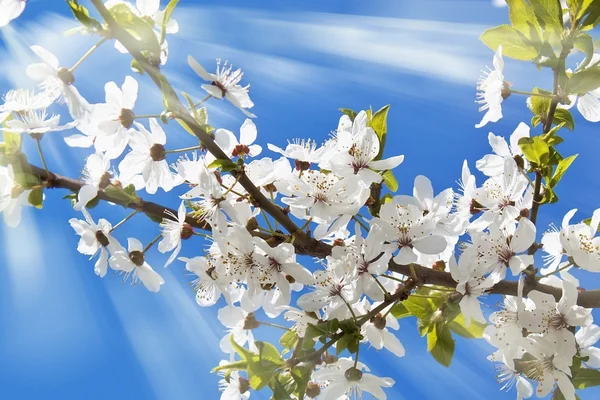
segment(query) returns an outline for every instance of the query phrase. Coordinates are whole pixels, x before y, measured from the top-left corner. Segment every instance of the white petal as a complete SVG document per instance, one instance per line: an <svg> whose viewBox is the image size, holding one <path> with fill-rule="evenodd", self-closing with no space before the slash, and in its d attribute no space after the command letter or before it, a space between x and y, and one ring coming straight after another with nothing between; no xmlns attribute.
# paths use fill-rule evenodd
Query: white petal
<svg viewBox="0 0 600 400"><path fill-rule="evenodd" d="M257 136L257 129L253 121L249 119L246 119L240 129L240 143L246 145L251 145L256 140Z"/></svg>

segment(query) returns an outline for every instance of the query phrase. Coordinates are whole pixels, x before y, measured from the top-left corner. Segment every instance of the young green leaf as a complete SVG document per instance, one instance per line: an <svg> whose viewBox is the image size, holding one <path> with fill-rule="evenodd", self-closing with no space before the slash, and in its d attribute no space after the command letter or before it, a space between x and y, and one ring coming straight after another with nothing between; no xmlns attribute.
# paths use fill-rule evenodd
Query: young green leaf
<svg viewBox="0 0 600 400"><path fill-rule="evenodd" d="M555 112L554 117L553 123L557 125L564 124L563 126L572 131L574 130L575 126L574 118L568 109L557 108Z"/></svg>
<svg viewBox="0 0 600 400"><path fill-rule="evenodd" d="M79 4L77 0L68 0L67 2L73 14L78 21L89 30L92 31L99 32L103 31L102 25L95 19L90 17L87 8Z"/></svg>
<svg viewBox="0 0 600 400"><path fill-rule="evenodd" d="M496 51L501 44L502 48L503 55L514 59L527 61L532 60L537 57L538 51L521 32L509 25L502 25L486 30L480 37L481 41L492 50Z"/></svg>
<svg viewBox="0 0 600 400"><path fill-rule="evenodd" d="M562 178L565 173L576 158L577 158L578 154L576 154L569 157L563 159L559 161L553 176L548 185L552 188L556 187Z"/></svg>
<svg viewBox="0 0 600 400"><path fill-rule="evenodd" d="M427 349L431 354L435 360L446 367L450 366L452 360L455 347L455 342L447 325L443 321L435 324L434 328L427 334Z"/></svg>
<svg viewBox="0 0 600 400"><path fill-rule="evenodd" d="M571 76L568 80L567 89L570 94L584 95L585 94L600 87L600 66L594 66L578 72L577 72Z"/></svg>
<svg viewBox="0 0 600 400"><path fill-rule="evenodd" d="M398 189L398 183L393 173L394 172L390 170L386 170L382 175L383 182L386 186L391 192L396 192Z"/></svg>
<svg viewBox="0 0 600 400"><path fill-rule="evenodd" d="M487 325L476 321L471 320L469 326L466 326L466 322L463 314L461 313L454 318L448 325L451 330L457 334L466 338L479 338L483 337L483 332L486 326Z"/></svg>
<svg viewBox="0 0 600 400"><path fill-rule="evenodd" d="M43 188L41 187L37 187L33 189L32 189L28 196L28 202L33 206L39 209L41 209L43 205Z"/></svg>
<svg viewBox="0 0 600 400"><path fill-rule="evenodd" d="M340 108L339 110L345 115L347 115L350 119L353 122L355 118L358 114L353 110L346 108Z"/></svg>

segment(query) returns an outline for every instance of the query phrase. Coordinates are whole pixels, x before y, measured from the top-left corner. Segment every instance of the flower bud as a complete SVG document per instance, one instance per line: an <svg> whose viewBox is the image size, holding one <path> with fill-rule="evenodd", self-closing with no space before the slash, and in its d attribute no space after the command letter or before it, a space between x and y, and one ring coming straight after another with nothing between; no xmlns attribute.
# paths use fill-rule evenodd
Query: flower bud
<svg viewBox="0 0 600 400"><path fill-rule="evenodd" d="M99 230L98 230L95 235L96 239L103 247L107 247L109 245L109 241L103 231Z"/></svg>
<svg viewBox="0 0 600 400"><path fill-rule="evenodd" d="M308 170L310 167L310 162L305 161L301 161L296 159L297 160L294 160L295 169L299 171L301 171Z"/></svg>
<svg viewBox="0 0 600 400"><path fill-rule="evenodd" d="M338 361L338 357L335 355L325 353L322 357L322 361L326 364L332 364Z"/></svg>
<svg viewBox="0 0 600 400"><path fill-rule="evenodd" d="M507 99L511 94L511 90L510 89L511 83L504 81L503 84L501 95L503 99Z"/></svg>
<svg viewBox="0 0 600 400"><path fill-rule="evenodd" d="M184 240L186 240L190 238L194 233L193 227L190 225L186 223L184 223L181 230L180 234L180 238Z"/></svg>
<svg viewBox="0 0 600 400"><path fill-rule="evenodd" d="M161 144L155 143L150 149L150 155L153 161L158 162L166 159L166 152L165 147Z"/></svg>
<svg viewBox="0 0 600 400"><path fill-rule="evenodd" d="M320 387L317 383L313 382L309 382L307 385L305 393L308 397L312 398L316 398L321 392Z"/></svg>
<svg viewBox="0 0 600 400"><path fill-rule="evenodd" d="M249 313L246 317L244 321L243 329L246 330L250 330L258 328L260 324L255 318L255 317L254 313Z"/></svg>
<svg viewBox="0 0 600 400"><path fill-rule="evenodd" d="M259 226L259 224L256 218L254 217L253 217L249 219L246 225L246 229L250 231L256 230Z"/></svg>
<svg viewBox="0 0 600 400"><path fill-rule="evenodd" d="M361 380L363 373L358 369L353 367L348 369L347 369L344 374L346 379L351 382L355 382Z"/></svg>
<svg viewBox="0 0 600 400"><path fill-rule="evenodd" d="M131 109L127 109L123 108L120 113L119 118L118 116L120 123L121 121L122 126L128 129L132 126L134 121L135 115Z"/></svg>
<svg viewBox="0 0 600 400"><path fill-rule="evenodd" d="M240 144L236 146L233 151L232 154L233 157L237 157L251 153L250 152L250 150L248 146L246 145Z"/></svg>
<svg viewBox="0 0 600 400"><path fill-rule="evenodd" d="M100 179L99 184L98 186L99 190L103 190L107 188L111 182L112 174L108 172L105 172Z"/></svg>
<svg viewBox="0 0 600 400"><path fill-rule="evenodd" d="M371 317L370 321L377 329L382 330L386 327L386 319L381 315L383 314L379 313L372 317Z"/></svg>
<svg viewBox="0 0 600 400"><path fill-rule="evenodd" d="M444 261L442 260L438 260L440 261L436 261L433 265L433 269L436 270L441 271L445 271L446 267L446 265Z"/></svg>
<svg viewBox="0 0 600 400"><path fill-rule="evenodd" d="M524 169L524 161L523 157L519 155L515 155L513 158L515 161L519 169Z"/></svg>
<svg viewBox="0 0 600 400"><path fill-rule="evenodd" d="M138 267L143 265L145 260L144 257L144 253L141 252L136 250L129 253L129 257L132 262Z"/></svg>
<svg viewBox="0 0 600 400"><path fill-rule="evenodd" d="M249 380L245 378L241 377L239 377L239 390L240 394L242 394L246 393L249 389L250 387Z"/></svg>
<svg viewBox="0 0 600 400"><path fill-rule="evenodd" d="M62 67L58 69L57 74L58 78L65 84L67 85L71 85L75 80L73 73L68 69L68 68Z"/></svg>

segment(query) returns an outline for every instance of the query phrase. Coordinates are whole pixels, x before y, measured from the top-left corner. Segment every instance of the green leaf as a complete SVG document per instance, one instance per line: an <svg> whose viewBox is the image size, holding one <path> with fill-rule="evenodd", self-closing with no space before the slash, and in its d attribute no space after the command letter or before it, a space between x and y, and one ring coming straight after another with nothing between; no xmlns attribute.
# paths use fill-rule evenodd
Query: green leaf
<svg viewBox="0 0 600 400"><path fill-rule="evenodd" d="M244 360L240 361L239 361L228 364L218 366L212 369L211 372L216 372L224 370L246 370L248 366L248 362Z"/></svg>
<svg viewBox="0 0 600 400"><path fill-rule="evenodd" d="M67 2L70 7L73 14L78 21L89 30L99 32L103 31L102 25L95 19L90 17L87 8L79 4L77 0L68 0Z"/></svg>
<svg viewBox="0 0 600 400"><path fill-rule="evenodd" d="M455 342L447 325L442 322L435 324L434 328L427 334L427 348L436 361L447 367L451 364L455 347Z"/></svg>
<svg viewBox="0 0 600 400"><path fill-rule="evenodd" d="M255 356L256 356L256 353L252 352L249 350L241 346L234 340L234 336L230 333L230 342L233 348L238 354L242 359L242 360L249 361Z"/></svg>
<svg viewBox="0 0 600 400"><path fill-rule="evenodd" d="M600 21L600 2L596 1L590 5L587 9L589 13L580 25L583 30L588 30L594 28Z"/></svg>
<svg viewBox="0 0 600 400"><path fill-rule="evenodd" d="M554 124L559 125L564 123L564 127L572 131L574 130L575 126L574 118L568 109L557 108L554 115L554 121L553 119Z"/></svg>
<svg viewBox="0 0 600 400"><path fill-rule="evenodd" d="M302 399L307 386L309 381L312 374L312 365L308 364L303 365L301 364L291 369L290 373L292 377L296 383L296 393L298 396L299 400Z"/></svg>
<svg viewBox="0 0 600 400"><path fill-rule="evenodd" d="M578 6L576 18L579 19L584 16L587 12L592 11L591 9L590 11L590 5L591 7L592 3L597 2L597 0L577 0Z"/></svg>
<svg viewBox="0 0 600 400"><path fill-rule="evenodd" d="M158 65L160 61L160 54L161 50L160 45L153 28L147 21L137 15L126 5L121 2L110 7L109 11L117 23L124 29L133 36L133 38L139 42L138 50L149 53L149 57L148 61L153 65Z"/></svg>
<svg viewBox="0 0 600 400"><path fill-rule="evenodd" d="M173 12L179 1L180 0L171 0L166 7L163 14L163 19L161 27L161 31L160 44L163 44L165 40L166 34L166 29L167 25L171 18Z"/></svg>
<svg viewBox="0 0 600 400"><path fill-rule="evenodd" d="M394 175L392 170L386 170L382 175L383 182L386 186L391 192L396 192L398 189L398 183L395 176Z"/></svg>
<svg viewBox="0 0 600 400"><path fill-rule="evenodd" d="M519 145L524 154L529 161L538 165L538 166L542 166L547 165L550 157L550 150L548 145L542 138L538 136L534 136L533 138L521 138L519 141Z"/></svg>
<svg viewBox="0 0 600 400"><path fill-rule="evenodd" d="M28 196L28 202L33 206L39 209L41 209L43 205L43 188L41 187L37 187L33 189L32 189Z"/></svg>
<svg viewBox="0 0 600 400"><path fill-rule="evenodd" d="M353 110L346 108L340 108L339 110L345 115L347 115L350 119L353 122L358 113Z"/></svg>
<svg viewBox="0 0 600 400"><path fill-rule="evenodd" d="M576 389L582 389L590 387L599 386L600 384L600 370L593 369L581 368L573 378L572 381Z"/></svg>
<svg viewBox="0 0 600 400"><path fill-rule="evenodd" d="M587 67L591 61L593 57L594 53L594 45L593 40L591 36L587 34L582 32L577 37L574 43L575 47L586 55L586 57L582 63L578 67L579 69L583 69Z"/></svg>
<svg viewBox="0 0 600 400"><path fill-rule="evenodd" d="M466 322L463 314L460 314L454 318L448 325L451 330L461 336L468 338L482 338L484 329L488 325L472 320L472 318L468 327L466 326Z"/></svg>
<svg viewBox="0 0 600 400"><path fill-rule="evenodd" d="M210 168L219 168L223 171L226 172L231 171L237 168L237 165L229 159L216 159L207 166Z"/></svg>
<svg viewBox="0 0 600 400"><path fill-rule="evenodd" d="M110 201L121 205L126 207L133 203L137 203L139 201L139 197L135 193L131 194L122 188L112 184L104 189L104 193L112 199Z"/></svg>
<svg viewBox="0 0 600 400"><path fill-rule="evenodd" d="M541 122L541 119L545 119L550 107L551 103L551 99L546 97L536 96L531 96L527 103L528 107L533 114L539 116ZM532 91L532 93L541 94L552 94L551 92L535 87Z"/></svg>
<svg viewBox="0 0 600 400"><path fill-rule="evenodd" d="M535 46L532 45L523 34L513 27L509 25L502 25L486 30L480 37L481 41L487 46L493 50L496 51L501 44L503 55L514 59L527 61L532 60L537 57L538 51Z"/></svg>
<svg viewBox="0 0 600 400"><path fill-rule="evenodd" d="M276 347L271 344L267 342L258 341L253 342L259 351L258 355L261 361L266 360L276 363L282 364L285 363Z"/></svg>
<svg viewBox="0 0 600 400"><path fill-rule="evenodd" d="M531 4L535 13L537 20L544 31L551 31L560 34L563 30L563 25L562 8L559 0L531 0Z"/></svg>
<svg viewBox="0 0 600 400"><path fill-rule="evenodd" d="M336 343L336 355L339 355L343 350L348 349L349 352L353 354L357 351L360 342L360 338L357 333L349 333L351 334L346 334L339 339Z"/></svg>
<svg viewBox="0 0 600 400"><path fill-rule="evenodd" d="M567 89L569 94L574 94L583 95L591 91L600 87L600 66L594 66L578 72L572 75L568 80Z"/></svg>
<svg viewBox="0 0 600 400"><path fill-rule="evenodd" d="M391 105L386 105L370 116L368 125L374 130L378 137L380 142L380 147L378 155L375 158L376 161L382 158L385 146L386 141L387 129L387 118L390 106Z"/></svg>
<svg viewBox="0 0 600 400"><path fill-rule="evenodd" d="M414 297L408 297L410 298L404 301L403 300L403 304L410 313L416 317L420 319L429 319L432 315L435 310L433 308L430 302L426 298Z"/></svg>
<svg viewBox="0 0 600 400"><path fill-rule="evenodd" d="M541 123L541 119L539 115L534 115L532 118L531 123L532 127L536 127Z"/></svg>
<svg viewBox="0 0 600 400"><path fill-rule="evenodd" d="M397 304L393 305L390 311L393 316L397 319L407 317L412 315L410 311L408 310L404 304L400 303L395 303Z"/></svg>
<svg viewBox="0 0 600 400"><path fill-rule="evenodd" d="M512 26L529 39L533 39L536 43L542 35L542 31L535 14L532 6L525 0L507 0L509 11L509 16Z"/></svg>
<svg viewBox="0 0 600 400"><path fill-rule="evenodd" d="M292 330L287 330L281 337L279 341L279 342L284 348L289 350L294 348L296 345L299 339L298 335L297 335L296 331Z"/></svg>
<svg viewBox="0 0 600 400"><path fill-rule="evenodd" d="M550 188L554 188L559 183L565 173L576 158L577 158L578 154L576 154L569 157L563 159L559 161L553 176L549 183Z"/></svg>

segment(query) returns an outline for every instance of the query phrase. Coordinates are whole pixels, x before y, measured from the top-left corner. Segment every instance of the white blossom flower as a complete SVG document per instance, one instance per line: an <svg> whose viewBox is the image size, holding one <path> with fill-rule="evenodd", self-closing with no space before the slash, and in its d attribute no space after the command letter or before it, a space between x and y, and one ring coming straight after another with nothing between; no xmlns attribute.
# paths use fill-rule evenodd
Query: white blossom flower
<svg viewBox="0 0 600 400"><path fill-rule="evenodd" d="M145 260L145 256L141 242L134 238L128 238L128 247L127 251L121 250L114 252L109 260L110 266L114 269L124 273L124 282L129 279L132 279L132 284L136 284L140 280L149 291L158 292L160 288L165 282L163 278L151 268L151 267Z"/></svg>
<svg viewBox="0 0 600 400"><path fill-rule="evenodd" d="M288 197L283 198L282 202L290 206L292 214L298 218L311 219L317 223L326 223L341 214L355 214L364 203L368 194L367 188L355 181L341 178L333 174L327 174L314 170L306 170L301 176L291 175L287 184L278 186L279 190Z"/></svg>
<svg viewBox="0 0 600 400"><path fill-rule="evenodd" d="M578 291L574 284L567 281L563 281L563 292L560 301L557 303L552 295L535 290L528 293L528 297L533 303L534 309L522 311L519 316L519 323L530 332L544 334L545 338L556 346L561 347L561 354L574 356L576 352L575 339L573 334L569 329L570 327L583 326L589 326L593 319L590 310L577 305Z"/></svg>
<svg viewBox="0 0 600 400"><path fill-rule="evenodd" d="M362 399L365 392L370 394L375 398L379 400L384 400L388 398L382 388L388 388L393 386L395 382L390 378L384 378L378 377L369 373L369 369L362 363L358 362L356 368L353 366L354 362L349 358L341 358L335 363L319 369L313 373L313 380L329 382L322 390L318 400L337 400L344 399L345 395L358 399Z"/></svg>
<svg viewBox="0 0 600 400"><path fill-rule="evenodd" d="M95 223L88 211L84 208L80 209L86 220L81 220L74 218L69 220L70 225L81 238L78 245L77 249L81 254L88 255L92 258L99 253L99 257L94 266L94 271L98 276L103 277L107 274L108 262L110 256L117 251L123 251L122 247L118 242L111 234L112 225L106 219L100 219Z"/></svg>
<svg viewBox="0 0 600 400"><path fill-rule="evenodd" d="M402 198L395 196L392 201L382 205L380 210L379 217L374 219L372 223L381 227L387 240L397 246L400 251L394 258L394 261L399 264L405 265L416 262L420 253L432 255L436 255L442 252L446 249L447 243L443 236L432 234L435 228L435 221L426 217L417 206L410 204L406 205L401 203Z"/></svg>
<svg viewBox="0 0 600 400"><path fill-rule="evenodd" d="M0 211L4 216L4 222L10 227L17 227L21 220L21 207L28 204L28 196L31 191L24 188L15 181L15 174L12 165L8 165L7 167L0 166Z"/></svg>
<svg viewBox="0 0 600 400"><path fill-rule="evenodd" d="M291 321L295 324L290 328L295 331L299 338L303 338L306 332L309 323L314 325L318 323L318 318L316 318L312 315L318 316L315 314L311 315L304 311L293 307L285 307L284 319L287 321Z"/></svg>
<svg viewBox="0 0 600 400"><path fill-rule="evenodd" d="M384 251L384 245L385 239L382 229L377 225L373 225L370 230L366 239L362 239L360 227L357 222L355 226L355 233L356 263L355 263L357 282L357 290L358 294L366 293L372 300L381 301L384 299L384 294L376 280L378 275L384 274L388 268L388 263L392 255L389 251ZM332 250L337 251L337 246Z"/></svg>
<svg viewBox="0 0 600 400"><path fill-rule="evenodd" d="M262 152L262 147L254 143L257 137L257 130L255 124L250 119L246 119L240 129L240 139L239 141L231 131L224 129L217 129L215 132L215 141L229 157L241 157L246 156L254 157L258 155Z"/></svg>
<svg viewBox="0 0 600 400"><path fill-rule="evenodd" d="M191 238L193 232L193 228L185 222L186 218L186 209L184 201L182 201L179 206L177 215L175 215L169 211L164 211L172 218L163 218L160 224L161 229L162 239L158 244L158 250L162 253L172 251L172 253L165 264L165 268L172 263L177 257L181 249L182 244L182 240Z"/></svg>
<svg viewBox="0 0 600 400"><path fill-rule="evenodd" d="M89 156L86 160L85 166L82 172L83 180L85 184L79 191L77 195L77 202L74 206L75 210L80 211L89 202L97 196L99 190L104 190L110 183L112 176L109 171L110 167L110 159L106 154L96 153Z"/></svg>
<svg viewBox="0 0 600 400"><path fill-rule="evenodd" d="M220 342L220 347L223 352L230 354L234 352L234 350L230 340L233 340L238 346L243 346L247 343L249 343L251 349L256 347L254 344L254 337L252 331L252 329L258 328L259 324L254 317L254 313L247 313L239 307L229 305L218 310L218 319L224 326L228 328L228 334L224 336Z"/></svg>
<svg viewBox="0 0 600 400"><path fill-rule="evenodd" d="M600 209L595 210L589 225L582 222L574 225L570 225L570 221L577 210L573 209L566 214L562 222L562 228L560 232L560 244L562 250L557 247L555 243L553 247L549 247L548 251L554 253L555 257L553 262L562 259L561 253L564 252L567 256L571 257L576 265L581 268L591 272L596 272L600 271L600 237L595 237L600 221ZM551 239L549 237L547 244Z"/></svg>
<svg viewBox="0 0 600 400"><path fill-rule="evenodd" d="M45 109L51 105L52 99L48 97L46 93L36 93L30 89L17 89L15 90L11 90L3 97L4 104L0 106L0 113L5 112L11 112L20 113L34 110Z"/></svg>
<svg viewBox="0 0 600 400"><path fill-rule="evenodd" d="M501 104L503 100L504 78L503 72L504 64L502 56L502 46L499 46L494 56L493 62L494 70L483 71L477 87L478 92L476 102L481 104L479 111L487 111L479 124L475 125L476 129L482 127L489 122L496 122L502 118L502 109Z"/></svg>
<svg viewBox="0 0 600 400"><path fill-rule="evenodd" d="M494 222L498 224L500 228L504 228L506 224L514 222L519 216L521 210L530 208L533 200L533 189L527 190L529 182L520 172L515 161L511 159L506 159L504 166L504 173L499 176L489 178L482 187L475 189L474 200L478 203L474 205L475 211L482 211L482 214L468 226L468 229L480 230L484 229Z"/></svg>
<svg viewBox="0 0 600 400"><path fill-rule="evenodd" d="M44 62L29 65L26 70L27 75L33 80L41 82L40 86L48 97L53 101L58 100L60 101L64 100L68 107L71 116L75 119L82 117L89 107L87 101L81 96L76 88L73 84L75 80L73 73L68 69L64 67L60 67L59 62L54 54L40 46L34 45L29 48Z"/></svg>
<svg viewBox="0 0 600 400"><path fill-rule="evenodd" d="M302 169L307 169L310 164L318 164L324 161L327 157L326 153L327 147L324 146L318 147L316 141L309 139L295 139L289 142L285 149L281 149L281 148L272 144L267 145L268 149L272 151L280 154L288 158L296 161L296 169L300 170L302 166L301 164L305 162L308 166Z"/></svg>
<svg viewBox="0 0 600 400"><path fill-rule="evenodd" d="M313 312L326 307L325 316L326 319L339 318L343 318L349 315L347 304L353 304L356 300L357 294L355 286L356 282L355 278L346 269L349 262L350 258L339 260L328 257L328 265L326 270L320 270L313 273L315 280L314 291L303 294L297 301L298 306L309 312Z"/></svg>
<svg viewBox="0 0 600 400"><path fill-rule="evenodd" d="M338 130L335 141L336 145L336 154L324 165L319 165L323 168L326 167L332 171L344 177L355 177L364 182L367 187L374 183L380 183L382 179L380 172L393 169L402 163L404 156L400 155L383 160L374 160L379 155L380 147L379 138L373 129L367 126L367 116L365 111L361 111L354 119L351 130Z"/></svg>
<svg viewBox="0 0 600 400"><path fill-rule="evenodd" d="M192 258L179 257L178 259L186 263L186 270L195 274L198 278L191 282L196 294L196 301L200 306L205 307L214 305L222 295L230 305L240 300L242 293L238 285L233 282L223 280L215 263L210 257L205 257L200 256Z"/></svg>
<svg viewBox="0 0 600 400"><path fill-rule="evenodd" d="M537 381L536 393L539 398L547 396L554 387L556 382L566 400L575 400L575 389L570 378L571 374L570 367L572 363L572 356L568 357L564 357L562 347L555 344L540 336L531 335L523 339L524 347L536 359L520 362L527 376Z"/></svg>
<svg viewBox="0 0 600 400"><path fill-rule="evenodd" d="M600 327L594 324L584 327L582 327L576 332L575 337L580 350L579 352L582 357L588 357L588 360L584 362L588 368L600 368L600 348L592 346L600 340Z"/></svg>
<svg viewBox="0 0 600 400"><path fill-rule="evenodd" d="M490 132L488 136L488 140L491 147L495 154L489 154L477 161L476 166L481 172L490 177L502 175L504 172L504 165L507 159L513 159L518 156L522 160L524 169L527 169L527 162L518 143L520 139L530 137L530 127L524 123L522 121L510 136L510 146L503 137L497 136Z"/></svg>
<svg viewBox="0 0 600 400"><path fill-rule="evenodd" d="M251 118L256 116L245 109L253 108L254 104L251 100L248 93L250 85L243 87L239 84L243 76L243 72L239 68L233 72L233 66L226 62L221 66L221 60L217 58L217 68L215 74L209 73L190 55L188 58L188 64L200 77L210 84L203 84L202 88L208 92L212 96L218 99L224 98L231 102L236 107L242 111L245 115Z"/></svg>
<svg viewBox="0 0 600 400"><path fill-rule="evenodd" d="M453 256L449 261L449 267L452 277L457 283L456 291L463 295L459 303L461 311L464 315L466 326L469 326L471 319L483 323L487 323L483 315L478 297L482 295L494 285L494 281L490 278L486 278L479 276L474 276L472 271L465 268L461 268L456 262Z"/></svg>
<svg viewBox="0 0 600 400"><path fill-rule="evenodd" d="M34 110L30 110L19 113L17 118L9 120L5 122L6 128L0 128L0 130L22 134L27 134L40 137L46 133L66 130L71 128L76 124L70 123L60 126L60 115L53 115L48 118L48 115L45 109L36 109Z"/></svg>
<svg viewBox="0 0 600 400"><path fill-rule="evenodd" d="M7 25L13 20L19 17L22 13L26 5L26 0L0 0L0 28L1 28Z"/></svg>
<svg viewBox="0 0 600 400"><path fill-rule="evenodd" d="M132 112L138 95L138 83L132 76L126 76L121 89L112 81L105 84L105 99L106 103L97 106L94 116L97 120L90 123L97 125L98 129L94 144L97 150L108 152L111 158L117 158L122 154L128 142L130 136L129 132L134 123L135 114Z"/></svg>
<svg viewBox="0 0 600 400"><path fill-rule="evenodd" d="M221 395L220 400L245 400L249 399L250 395L249 389L250 385L248 379L244 378L240 376L239 371L232 371L227 379L223 378L224 379L219 380L219 390L223 392Z"/></svg>
<svg viewBox="0 0 600 400"><path fill-rule="evenodd" d="M405 354L405 350L398 337L387 329L399 330L399 325L398 320L389 312L390 305L372 317L361 327L361 332L365 338L372 346L378 350L385 348L398 357L403 357ZM366 299L359 303L358 309L361 314L366 314L382 303L375 303L371 306Z"/></svg>
<svg viewBox="0 0 600 400"><path fill-rule="evenodd" d="M139 131L131 134L129 141L132 151L125 156L119 165L119 170L121 174L126 180L136 175L141 175L145 183L146 191L150 194L154 194L160 186L166 193L173 188L175 181L173 174L170 170L166 157L166 151L164 146L166 143L166 137L165 133L156 120L152 118L150 121L150 132L141 124L136 122L135 125Z"/></svg>

